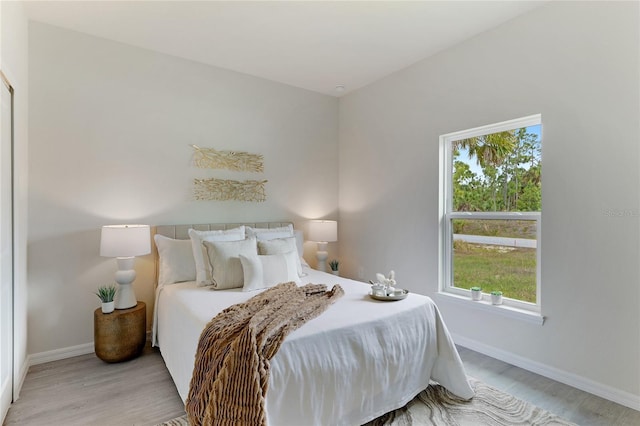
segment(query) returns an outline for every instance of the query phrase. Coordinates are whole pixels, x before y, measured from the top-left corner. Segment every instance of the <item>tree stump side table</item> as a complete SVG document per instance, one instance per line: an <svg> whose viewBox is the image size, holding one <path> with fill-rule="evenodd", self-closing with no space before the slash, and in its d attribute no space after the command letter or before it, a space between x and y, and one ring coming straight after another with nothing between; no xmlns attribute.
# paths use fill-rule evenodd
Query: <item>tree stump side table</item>
<svg viewBox="0 0 640 426"><path fill-rule="evenodd" d="M103 314L100 307L94 311L94 343L96 355L105 362L113 363L125 361L137 357L141 353L144 348L146 337L146 303L138 301L136 306L128 309L116 310L108 314Z"/></svg>

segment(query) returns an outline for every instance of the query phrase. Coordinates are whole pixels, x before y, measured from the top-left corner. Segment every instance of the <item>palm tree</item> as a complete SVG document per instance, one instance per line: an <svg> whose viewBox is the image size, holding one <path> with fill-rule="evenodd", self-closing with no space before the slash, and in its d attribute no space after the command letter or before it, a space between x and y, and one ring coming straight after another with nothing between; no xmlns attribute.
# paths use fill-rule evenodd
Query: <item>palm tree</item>
<svg viewBox="0 0 640 426"><path fill-rule="evenodd" d="M499 166L502 162L514 149L519 142L514 130L489 134L455 141L453 145L454 150L463 149L467 149L470 158L475 157L477 162L484 170L485 165Z"/></svg>
<svg viewBox="0 0 640 426"><path fill-rule="evenodd" d="M482 168L484 174L493 175L495 180L497 169L511 155L519 144L519 140L515 130L509 130L465 139L461 139L454 142L453 148L456 152L460 149L467 149L469 158L475 157L478 165ZM494 211L497 207L496 200L497 190L497 186L491 185L491 198ZM507 192L508 178L503 179L504 204L507 205Z"/></svg>

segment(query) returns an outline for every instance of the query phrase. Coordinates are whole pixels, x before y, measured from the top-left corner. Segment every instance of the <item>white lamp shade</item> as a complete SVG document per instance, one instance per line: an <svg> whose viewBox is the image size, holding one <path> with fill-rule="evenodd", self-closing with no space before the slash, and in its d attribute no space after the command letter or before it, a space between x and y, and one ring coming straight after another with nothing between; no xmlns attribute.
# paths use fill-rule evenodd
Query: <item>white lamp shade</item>
<svg viewBox="0 0 640 426"><path fill-rule="evenodd" d="M110 225L102 227L100 249L100 255L106 257L129 257L143 255L147 254L151 252L150 239L150 229L149 225Z"/></svg>
<svg viewBox="0 0 640 426"><path fill-rule="evenodd" d="M314 220L309 222L309 234L308 236L310 241L321 242L333 242L337 241L337 222L330 220Z"/></svg>

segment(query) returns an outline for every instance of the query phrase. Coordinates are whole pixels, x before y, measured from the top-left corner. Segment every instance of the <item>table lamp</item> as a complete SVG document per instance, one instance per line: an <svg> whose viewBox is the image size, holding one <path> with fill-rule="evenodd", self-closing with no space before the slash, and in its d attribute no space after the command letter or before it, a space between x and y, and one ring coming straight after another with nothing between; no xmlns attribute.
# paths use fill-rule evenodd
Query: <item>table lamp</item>
<svg viewBox="0 0 640 426"><path fill-rule="evenodd" d="M317 265L316 269L320 271L326 272L326 261L328 256L327 249L327 243L337 241L337 222L330 220L312 220L309 224L309 240L317 242Z"/></svg>
<svg viewBox="0 0 640 426"><path fill-rule="evenodd" d="M150 227L147 225L110 225L102 227L100 249L100 255L106 257L117 257L117 262L118 270L115 275L115 280L119 285L114 301L115 309L126 309L136 306L137 300L131 284L135 280L136 274L134 267L135 256L148 254L151 250L150 243Z"/></svg>

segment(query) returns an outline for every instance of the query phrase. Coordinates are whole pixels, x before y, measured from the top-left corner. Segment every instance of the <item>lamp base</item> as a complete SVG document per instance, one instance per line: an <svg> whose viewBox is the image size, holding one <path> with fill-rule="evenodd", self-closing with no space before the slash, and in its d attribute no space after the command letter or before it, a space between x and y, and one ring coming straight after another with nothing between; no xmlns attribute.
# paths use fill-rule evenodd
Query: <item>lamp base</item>
<svg viewBox="0 0 640 426"><path fill-rule="evenodd" d="M317 264L316 269L323 272L327 272L327 265L326 261L328 257L328 253L326 250L327 246L327 242L318 242L318 249L316 254L317 260Z"/></svg>
<svg viewBox="0 0 640 426"><path fill-rule="evenodd" d="M131 308L137 305L137 300L133 289L131 284L120 284L117 291L116 295L114 299L114 305L115 309L126 309Z"/></svg>
<svg viewBox="0 0 640 426"><path fill-rule="evenodd" d="M136 274L135 270L133 269L135 257L118 257L117 259L118 271L116 272L115 279L119 286L114 299L115 309L126 309L131 308L137 305L137 300L131 283L135 280Z"/></svg>

